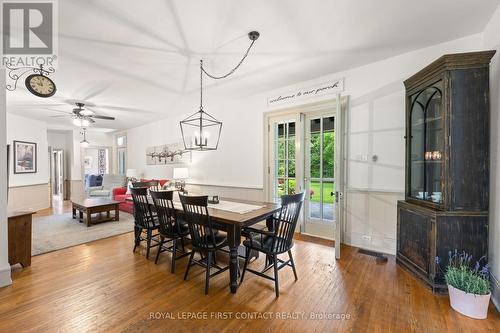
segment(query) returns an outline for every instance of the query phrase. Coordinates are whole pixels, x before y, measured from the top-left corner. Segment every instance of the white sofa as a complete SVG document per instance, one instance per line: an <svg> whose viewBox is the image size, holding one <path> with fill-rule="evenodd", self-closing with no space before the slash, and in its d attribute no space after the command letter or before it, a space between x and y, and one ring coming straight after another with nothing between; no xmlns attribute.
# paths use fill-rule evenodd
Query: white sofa
<svg viewBox="0 0 500 333"><path fill-rule="evenodd" d="M114 188L122 187L126 186L126 178L124 175L114 174L104 174L103 177L102 186L95 186L86 188L86 196L90 198L93 197L103 197L107 198L112 199L113 193Z"/></svg>

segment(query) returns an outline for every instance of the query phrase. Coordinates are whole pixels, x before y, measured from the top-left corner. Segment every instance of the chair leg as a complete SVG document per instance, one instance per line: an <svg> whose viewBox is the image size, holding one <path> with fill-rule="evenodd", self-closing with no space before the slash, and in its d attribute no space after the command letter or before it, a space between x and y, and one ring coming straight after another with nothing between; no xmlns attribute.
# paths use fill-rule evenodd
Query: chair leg
<svg viewBox="0 0 500 333"><path fill-rule="evenodd" d="M158 262L159 256L161 252L162 246L164 242L164 237L162 236L160 236L160 242L158 248L158 249L155 260L155 264L159 263Z"/></svg>
<svg viewBox="0 0 500 333"><path fill-rule="evenodd" d="M146 259L149 259L150 250L151 246L152 234L152 230L148 229L147 232L147 248Z"/></svg>
<svg viewBox="0 0 500 333"><path fill-rule="evenodd" d="M136 226L134 228L135 239L134 237L134 246L133 251L134 253L136 249L140 244L140 236L142 232L142 229Z"/></svg>
<svg viewBox="0 0 500 333"><path fill-rule="evenodd" d="M279 297L279 287L278 270L278 266L277 255L274 255L272 259L273 259L274 276L275 286L276 297Z"/></svg>
<svg viewBox="0 0 500 333"><path fill-rule="evenodd" d="M247 247L246 249L244 267L243 266L243 271L241 275L240 284L243 282L244 276L246 271L250 256L250 249Z"/></svg>
<svg viewBox="0 0 500 333"><path fill-rule="evenodd" d="M288 252L288 253L292 267L295 278L295 280L298 280L298 278L294 262L293 257L290 249Z"/></svg>
<svg viewBox="0 0 500 333"><path fill-rule="evenodd" d="M210 274L210 270L212 259L213 254L210 250L208 253L206 265L206 273L205 290L205 294L208 294L209 284Z"/></svg>
<svg viewBox="0 0 500 333"><path fill-rule="evenodd" d="M175 273L175 268L176 256L177 244L177 240L175 237L173 240L173 249L172 258L171 269L171 273Z"/></svg>
<svg viewBox="0 0 500 333"><path fill-rule="evenodd" d="M184 280L187 280L188 275L190 267L191 267L191 263L194 256L195 251L193 250L192 250L190 255L186 270L184 277Z"/></svg>
<svg viewBox="0 0 500 333"><path fill-rule="evenodd" d="M185 252L184 237L181 237L181 243L182 251Z"/></svg>

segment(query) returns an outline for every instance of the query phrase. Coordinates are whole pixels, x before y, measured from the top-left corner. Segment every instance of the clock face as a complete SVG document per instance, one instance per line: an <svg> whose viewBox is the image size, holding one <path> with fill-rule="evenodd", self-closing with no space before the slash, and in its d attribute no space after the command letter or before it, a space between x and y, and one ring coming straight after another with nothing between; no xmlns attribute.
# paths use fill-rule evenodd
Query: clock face
<svg viewBox="0 0 500 333"><path fill-rule="evenodd" d="M55 86L54 82L47 77L39 74L34 74L27 77L25 83L28 90L35 95L41 97L49 97L55 94L56 90L56 86Z"/></svg>

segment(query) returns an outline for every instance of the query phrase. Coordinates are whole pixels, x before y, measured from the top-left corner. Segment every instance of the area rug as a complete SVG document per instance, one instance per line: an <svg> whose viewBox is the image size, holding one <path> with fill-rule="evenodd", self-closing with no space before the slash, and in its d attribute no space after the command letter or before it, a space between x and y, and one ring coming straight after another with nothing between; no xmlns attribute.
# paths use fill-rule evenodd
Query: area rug
<svg viewBox="0 0 500 333"><path fill-rule="evenodd" d="M131 214L120 212L120 216L119 221L111 221L92 225L91 227L87 227L85 223L79 223L77 219L73 219L71 213L40 217L34 217L32 227L32 255L37 255L101 239L121 234L130 232L134 230L134 220Z"/></svg>

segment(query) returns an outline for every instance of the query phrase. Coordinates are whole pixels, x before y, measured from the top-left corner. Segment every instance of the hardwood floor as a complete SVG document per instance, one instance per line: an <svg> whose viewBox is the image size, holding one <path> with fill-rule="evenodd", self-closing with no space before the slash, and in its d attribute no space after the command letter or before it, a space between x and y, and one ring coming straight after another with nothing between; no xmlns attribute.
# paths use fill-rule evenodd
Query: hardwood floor
<svg viewBox="0 0 500 333"><path fill-rule="evenodd" d="M130 233L34 257L30 268L13 272L13 285L0 290L0 332L82 332L95 331L118 332L159 332L168 330L174 332L349 332L498 332L500 321L498 312L491 306L488 320L480 321L464 317L450 309L447 296L435 296L419 282L398 266L392 256L387 264L377 264L374 258L358 253L356 248L343 246L341 261L335 261L333 248L318 244L297 240L293 251L300 279L295 283L291 269L280 270L281 297L276 300L273 289L273 282L248 274L235 296L229 293L227 273L211 279L209 295L204 296L204 270L194 266L187 282L182 279L187 260L178 260L176 274L169 273L170 255L162 254L158 265L145 259L144 248L132 254L133 237ZM312 312L320 314L346 314L349 319L340 320L304 319ZM271 319L235 319L253 315ZM195 314L209 319L182 319ZM251 264L255 267L263 264L263 257ZM287 316L298 316L294 319L280 319ZM226 258L218 258L220 264Z"/></svg>

